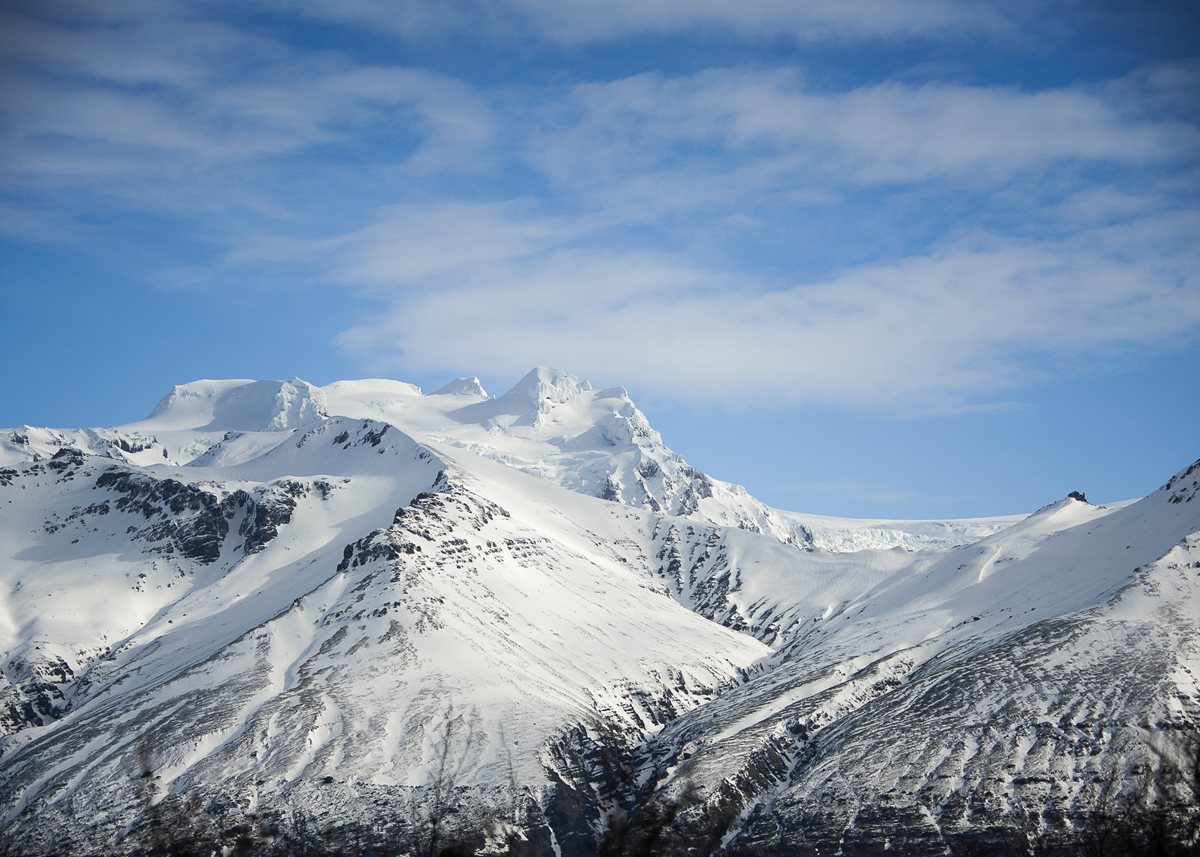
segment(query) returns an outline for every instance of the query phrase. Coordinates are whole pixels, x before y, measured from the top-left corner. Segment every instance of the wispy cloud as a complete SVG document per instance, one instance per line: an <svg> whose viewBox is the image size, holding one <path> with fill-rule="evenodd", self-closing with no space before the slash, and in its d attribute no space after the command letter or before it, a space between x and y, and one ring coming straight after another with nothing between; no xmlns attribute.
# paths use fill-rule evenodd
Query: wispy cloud
<svg viewBox="0 0 1200 857"><path fill-rule="evenodd" d="M1004 33L1010 24L994 4L969 0L866 0L850 4L833 0L746 0L737 4L711 0L614 0L604 4L575 0L503 0L486 4L477 0L355 0L334 4L308 0L263 0L270 7L287 9L318 19L352 23L392 32L406 37L425 36L470 28L494 36L517 38L532 36L567 45L639 35L662 35L710 31L751 36L786 36L803 41L826 39L868 39Z"/></svg>
<svg viewBox="0 0 1200 857"><path fill-rule="evenodd" d="M69 187L102 194L111 203L150 211L165 205L180 213L205 209L211 201L265 211L278 207L297 182L279 180L279 171L324 160L327 173L333 173L339 158L351 158L361 174L384 168L419 174L462 169L465 161L477 162L494 131L489 105L467 84L426 69L357 63L342 55L304 50L252 29L202 18L204 8L166 1L148 8L136 3L106 4L102 10L49 3L46 18L10 14L0 25L0 60L5 66L0 92L0 189L23 194Z"/></svg>
<svg viewBox="0 0 1200 857"><path fill-rule="evenodd" d="M1022 172L1070 161L1131 164L1160 163L1190 156L1200 149L1200 129L1189 123L1135 114L1137 100L1121 101L1081 87L1028 92L1006 87L884 83L835 92L812 90L796 70L751 71L724 68L676 78L653 74L576 87L551 109L532 152L564 186L644 172L686 174L689 169L731 167L744 179L749 164L757 165L759 184L768 188L783 179L805 177L860 184L901 183L942 179L987 186ZM681 147L696 152L679 167Z"/></svg>
<svg viewBox="0 0 1200 857"><path fill-rule="evenodd" d="M45 2L39 10L49 17L41 20L12 13L0 17L0 57L19 60L32 69L60 76L76 75L96 81L131 86L145 85L159 89L195 87L216 82L245 66L247 56L264 65L289 53L281 44L241 28L189 15L185 7L175 3L145 4L116 3L94 4Z"/></svg>
<svg viewBox="0 0 1200 857"><path fill-rule="evenodd" d="M64 231L98 214L173 218L212 255L171 265L196 289L228 277L333 289L371 301L352 330L326 331L374 372L488 371L513 374L545 361L695 401L804 402L926 413L979 407L1062 365L1124 349L1168 346L1200 328L1197 180L1200 125L1186 95L1198 78L1191 64L1157 65L1107 81L1043 87L878 80L833 87L792 66L714 68L573 82L558 78L478 84L425 68L307 48L278 28L251 25L196 4L127 2L76 11L71 3L5 19L1 25L0 230L21 238ZM500 4L353 1L335 5L261 0L256 10L375 24L397 35L478 24L565 43L708 28L752 36L902 38L1005 29L992 6L942 2L621 2L604 6L513 0Z"/></svg>

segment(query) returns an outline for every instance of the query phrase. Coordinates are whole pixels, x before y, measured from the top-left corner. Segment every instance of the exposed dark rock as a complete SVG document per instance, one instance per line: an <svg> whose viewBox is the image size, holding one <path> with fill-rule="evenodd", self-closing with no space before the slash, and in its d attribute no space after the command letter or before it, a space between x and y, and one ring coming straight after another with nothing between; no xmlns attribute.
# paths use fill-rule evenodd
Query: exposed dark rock
<svg viewBox="0 0 1200 857"><path fill-rule="evenodd" d="M621 496L620 487L617 481L611 475L607 479L604 487L598 495L602 499L614 502L621 502Z"/></svg>
<svg viewBox="0 0 1200 857"><path fill-rule="evenodd" d="M729 562L728 552L719 529L711 526L689 525L681 530L674 523L655 532L655 539L661 543L656 557L659 563L654 573L668 582L675 594L698 613L731 629L749 633L770 644L779 640L779 629L766 614L752 621L741 613L727 596L741 585L736 570Z"/></svg>
<svg viewBox="0 0 1200 857"><path fill-rule="evenodd" d="M29 727L45 725L59 718L66 707L65 689L75 678L74 672L66 661L55 655L32 660L22 658L11 658L0 676L5 684L0 690L0 734L10 734Z"/></svg>
<svg viewBox="0 0 1200 857"><path fill-rule="evenodd" d="M84 464L85 457L81 450L71 447L63 447L58 450L46 464L47 469L64 477L69 477Z"/></svg>
<svg viewBox="0 0 1200 857"><path fill-rule="evenodd" d="M115 492L120 495L114 505L118 511L139 515L147 522L147 526L131 528L130 536L135 540L149 542L165 542L185 557L207 565L219 558L222 544L228 532L228 524L222 502L212 493L192 485L172 479L156 479L148 475L113 467L100 474L95 484L96 488Z"/></svg>
<svg viewBox="0 0 1200 857"><path fill-rule="evenodd" d="M135 438L127 438L122 436L113 441L115 446L125 452L132 454L142 452L153 448L157 441L155 437Z"/></svg>
<svg viewBox="0 0 1200 857"><path fill-rule="evenodd" d="M359 441L360 444L368 444L373 447L377 447L381 443L389 428L389 425L381 425L364 432Z"/></svg>
<svg viewBox="0 0 1200 857"><path fill-rule="evenodd" d="M296 506L296 498L304 496L308 490L306 484L293 480L284 480L246 497L244 501L248 512L237 530L243 538L243 550L248 555L259 553L277 537L280 529L291 522Z"/></svg>
<svg viewBox="0 0 1200 857"><path fill-rule="evenodd" d="M1161 490L1172 491L1168 502L1175 504L1192 501L1200 492L1200 459L1191 465L1185 470L1171 479Z"/></svg>
<svg viewBox="0 0 1200 857"><path fill-rule="evenodd" d="M164 543L161 552L178 554L204 564L212 563L219 558L232 521L244 511L237 533L242 537L242 550L247 555L261 552L292 519L299 498L314 490L325 500L334 489L326 480L303 481L286 479L249 492L239 489L221 498L215 492L172 479L157 479L149 475L113 467L98 476L95 487L120 494L114 505L117 511L138 515L147 522L145 526L131 526L126 530L133 540ZM109 507L108 501L77 510L77 514L107 514ZM61 525L48 523L48 531Z"/></svg>

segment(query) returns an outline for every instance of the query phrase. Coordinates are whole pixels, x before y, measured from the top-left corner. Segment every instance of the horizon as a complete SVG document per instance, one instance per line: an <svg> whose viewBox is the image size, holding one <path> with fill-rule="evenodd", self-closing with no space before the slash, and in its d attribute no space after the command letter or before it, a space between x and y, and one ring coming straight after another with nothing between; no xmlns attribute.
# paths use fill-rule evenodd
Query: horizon
<svg viewBox="0 0 1200 857"><path fill-rule="evenodd" d="M348 8L264 0L249 7L127 0L100 8L59 1L11 4L0 18L0 314L5 320L0 425L99 426L139 420L172 385L196 378L396 378L432 391L453 377L477 374L489 391L507 389L529 365L555 365L601 387L623 385L669 446L696 467L782 509L849 517L931 519L1028 513L1077 489L1099 504L1143 497L1198 456L1200 353L1200 12L1191 4L928 2L699 5L666 0L609 7L510 0L495 5L364 2Z"/></svg>

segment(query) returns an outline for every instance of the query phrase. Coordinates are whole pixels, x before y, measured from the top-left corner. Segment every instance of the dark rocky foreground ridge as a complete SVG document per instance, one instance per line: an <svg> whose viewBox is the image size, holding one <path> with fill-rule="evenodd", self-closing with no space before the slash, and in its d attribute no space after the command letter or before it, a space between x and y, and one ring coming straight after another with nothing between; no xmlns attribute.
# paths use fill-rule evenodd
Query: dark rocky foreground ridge
<svg viewBox="0 0 1200 857"><path fill-rule="evenodd" d="M1200 747L1196 728L1200 634L1200 461L1141 502L1107 510L1069 496L1010 528L963 546L833 553L770 534L572 492L442 439L413 439L393 424L306 407L296 426L254 401L255 424L240 432L230 405L216 431L158 425L121 433L109 449L21 444L0 471L4 647L0 664L0 841L10 854L782 854L1197 854ZM532 396L534 411L552 423L552 407Z"/></svg>

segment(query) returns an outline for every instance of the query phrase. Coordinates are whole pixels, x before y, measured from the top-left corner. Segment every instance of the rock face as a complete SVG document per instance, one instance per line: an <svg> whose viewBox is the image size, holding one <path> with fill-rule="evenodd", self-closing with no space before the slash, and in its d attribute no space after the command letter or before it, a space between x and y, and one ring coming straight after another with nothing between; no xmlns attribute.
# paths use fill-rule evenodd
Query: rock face
<svg viewBox="0 0 1200 857"><path fill-rule="evenodd" d="M228 532L227 512L232 516L232 505L224 502L211 492L173 479L157 479L114 467L103 471L95 480L95 488L117 495L112 505L116 510L145 520L146 526L131 525L125 530L130 540L158 544L158 552L167 553L177 550L185 557L204 564L211 563L219 558L224 540ZM106 514L109 507L106 503L91 508Z"/></svg>
<svg viewBox="0 0 1200 857"><path fill-rule="evenodd" d="M309 841L335 828L429 852L431 821L502 853L515 841L529 854L657 853L882 854L1073 852L1080 832L1112 809L1155 802L1151 772L1182 766L1197 726L1200 637L1200 462L1143 500L1114 510L1070 496L1007 528L969 522L840 522L820 518L806 538L756 525L756 519L800 522L693 470L667 449L622 389L596 391L565 373L537 370L497 400L458 381L430 397L398 382L345 382L311 390L301 382L209 382L177 388L149 420L119 429L11 430L0 481L0 819L18 854L151 852L170 819L202 819L219 846L249 818L268 819L278 834ZM870 550L823 550L817 532L845 547L861 536Z"/></svg>

